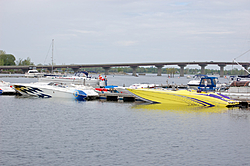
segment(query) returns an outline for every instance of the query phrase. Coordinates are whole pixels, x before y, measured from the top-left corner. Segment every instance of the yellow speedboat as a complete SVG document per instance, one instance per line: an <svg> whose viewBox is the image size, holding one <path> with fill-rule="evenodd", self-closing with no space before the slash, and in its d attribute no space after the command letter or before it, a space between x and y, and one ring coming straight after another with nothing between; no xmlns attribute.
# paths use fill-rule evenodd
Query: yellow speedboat
<svg viewBox="0 0 250 166"><path fill-rule="evenodd" d="M235 106L239 105L239 101L233 100L226 96L217 93L211 92L198 92L194 90L179 90L175 91L162 89L126 89L129 91L135 96L141 99L142 100L152 103L170 104L173 105L173 104L180 105L192 105L196 106L215 107L213 106L226 107Z"/></svg>

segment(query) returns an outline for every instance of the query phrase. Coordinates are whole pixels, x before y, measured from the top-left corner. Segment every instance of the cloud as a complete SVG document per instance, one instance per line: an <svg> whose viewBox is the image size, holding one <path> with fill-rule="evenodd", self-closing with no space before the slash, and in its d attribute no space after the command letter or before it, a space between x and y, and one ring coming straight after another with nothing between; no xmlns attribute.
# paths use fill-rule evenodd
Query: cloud
<svg viewBox="0 0 250 166"><path fill-rule="evenodd" d="M232 31L190 31L189 34L196 35L224 35L236 33Z"/></svg>
<svg viewBox="0 0 250 166"><path fill-rule="evenodd" d="M171 3L170 6L186 6L190 4L190 2L174 2L176 3Z"/></svg>
<svg viewBox="0 0 250 166"><path fill-rule="evenodd" d="M115 43L120 46L127 46L125 47L129 46L132 46L137 44L139 42L135 41L119 41Z"/></svg>
<svg viewBox="0 0 250 166"><path fill-rule="evenodd" d="M83 30L79 30L73 29L75 30L68 30L70 31L79 33L84 34L92 34L97 33L95 31Z"/></svg>
<svg viewBox="0 0 250 166"><path fill-rule="evenodd" d="M97 63L98 60L103 62L102 57L108 62L113 61L113 56L121 55L125 58L115 58L120 61L140 62L143 56L147 62L155 60L161 61L184 61L211 60L215 61L230 59L249 48L250 33L249 28L250 0L241 0L237 1L233 0L224 1L220 0L190 0L186 1L146 0L76 0L72 2L67 0L38 0L34 1L26 0L7 0L1 2L0 19L1 23L0 30L0 45L2 50L15 54L17 59L30 57L36 63L40 63L41 53L47 50L48 41L55 38L57 46L59 52L62 47L61 56L57 63L76 63L74 59L79 59L79 63ZM77 57L83 54L89 55L83 60ZM247 44L243 43L247 40ZM243 48L245 45L247 49Z"/></svg>

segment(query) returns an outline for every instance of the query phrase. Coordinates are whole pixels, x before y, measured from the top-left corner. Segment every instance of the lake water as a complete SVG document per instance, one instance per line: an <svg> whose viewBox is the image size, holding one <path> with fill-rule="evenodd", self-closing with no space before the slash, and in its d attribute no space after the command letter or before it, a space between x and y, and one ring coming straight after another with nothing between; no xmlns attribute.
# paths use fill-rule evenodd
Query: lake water
<svg viewBox="0 0 250 166"><path fill-rule="evenodd" d="M250 152L250 109L235 109L221 108L207 109L196 107L186 107L154 105L146 105L139 102L111 102L103 100L98 100L83 102L79 102L71 100L55 99L42 99L26 98L15 96L0 96L0 165L23 165L27 166L32 165L58 165L62 166L75 165L93 166L122 165L126 166L153 165L228 165L236 166L243 165L250 165L250 160L249 156ZM124 85L128 86L134 83L148 82L153 83L165 84L168 79L169 83L185 84L189 81L186 77L178 78L169 78L165 75L158 77L154 75L149 75L136 77L130 76L118 76L108 75L108 84ZM4 81L13 82L29 82L36 81L36 79L14 78L3 78ZM220 81L227 81L225 78Z"/></svg>

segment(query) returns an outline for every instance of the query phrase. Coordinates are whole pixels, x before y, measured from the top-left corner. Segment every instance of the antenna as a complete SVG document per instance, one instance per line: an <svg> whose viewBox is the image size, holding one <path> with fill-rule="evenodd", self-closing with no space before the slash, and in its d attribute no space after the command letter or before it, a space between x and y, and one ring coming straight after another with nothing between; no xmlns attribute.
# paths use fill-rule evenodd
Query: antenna
<svg viewBox="0 0 250 166"><path fill-rule="evenodd" d="M51 73L53 73L53 55L54 43L54 39L52 39L52 69Z"/></svg>
<svg viewBox="0 0 250 166"><path fill-rule="evenodd" d="M237 66L238 65L245 71L249 74L250 74L250 72L246 69L234 59L233 62L236 62Z"/></svg>
<svg viewBox="0 0 250 166"><path fill-rule="evenodd" d="M240 66L239 62L236 61L236 59L242 56L250 51L250 49L248 50L237 57L233 59L233 63L234 62L238 65L245 71L249 74L250 74L250 72L241 65Z"/></svg>

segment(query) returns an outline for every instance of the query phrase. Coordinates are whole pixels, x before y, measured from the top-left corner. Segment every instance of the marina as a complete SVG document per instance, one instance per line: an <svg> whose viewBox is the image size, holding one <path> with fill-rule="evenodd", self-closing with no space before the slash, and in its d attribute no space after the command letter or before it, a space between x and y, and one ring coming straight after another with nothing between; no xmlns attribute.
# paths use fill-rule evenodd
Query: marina
<svg viewBox="0 0 250 166"><path fill-rule="evenodd" d="M200 165L204 164L211 165L241 165L250 162L248 157L250 144L248 140L249 136L249 131L250 113L248 108L205 107L195 106L188 106L172 104L150 104L140 101L129 101L106 99L108 98L85 101L70 100L65 98L49 98L45 99L35 98L30 98L12 95L0 95L0 121L1 136L0 143L1 147L0 152L1 157L0 165L35 165L81 165L83 162L86 165L118 165L148 165L149 162L153 165L164 165L169 162L175 165ZM129 75L108 75L108 84L119 87L128 86L145 82L152 84L170 83L174 85L183 85L189 80L185 77L181 78L169 78L165 75L158 77L152 74L146 74L148 75L136 77ZM26 83L37 82L37 78L5 78L5 82L16 83L21 82ZM221 83L228 80L224 78L220 78ZM240 155L240 159L245 158L244 162L236 157Z"/></svg>
<svg viewBox="0 0 250 166"><path fill-rule="evenodd" d="M127 1L101 0L19 1L1 1L0 56L0 166L196 166L250 166L250 60L250 31L249 27L250 1L177 1L131 0Z"/></svg>
<svg viewBox="0 0 250 166"><path fill-rule="evenodd" d="M160 99L160 103L164 103L168 100L171 101L171 98L167 99L168 94L174 95L172 97L182 96L182 99L176 103L177 104L183 102L181 100L186 101L187 105L191 105L195 104L195 96L202 96L200 95L213 96L222 94L227 96L228 92L223 90L222 92L218 91L220 88L221 84L216 84L212 87L208 87L211 85L207 85L206 90L213 91L210 95L203 92L202 91L201 95L198 89L203 85L196 85L196 87L190 86L183 83L177 82L179 83L173 82L169 85L169 80L167 79L166 83L161 82L155 83L134 83L127 87L123 83L123 86L112 85L112 81L108 87L105 75L105 80L100 74L99 76L89 77L87 72L85 72L84 76L75 76L78 74L69 77L65 76L61 77L57 76L35 77L37 76L27 77L24 78L35 78L37 82L28 84L26 83L13 84L9 83L12 90L15 89L17 93L7 93L2 90L1 93L2 95L7 94L15 94L27 96L27 95L41 98L62 97L66 94L73 96L68 98L74 98L78 100L86 100L105 99L108 101L120 101L129 102L138 101L155 102L153 98L152 99L143 99L143 97L134 93L139 90L134 90L133 89L142 89L148 95L153 92L157 94L163 93L166 98L164 102ZM238 97L243 95L230 95L231 99L237 100L234 103L240 107L248 107L250 102L248 99L249 98L247 92L242 97ZM206 102L199 99L199 103L204 102L200 105L209 106L215 106L217 102L208 104L205 104ZM191 96L187 97L185 93L189 94L193 93L192 101L188 101ZM218 77L211 77L216 80L209 82L212 83L219 82ZM208 76L204 76L199 79L209 81ZM21 75L17 75L17 77L8 77L11 78L23 78L18 76L23 76ZM187 80L191 77L187 77L186 82L192 82ZM225 100L224 95L222 100ZM222 85L228 84L227 82ZM146 77L143 74L142 77ZM189 88L193 88L190 91ZM93 92L90 92L91 88ZM84 95L81 97L78 95ZM218 95L216 98L220 98ZM132 89L133 91L132 91L128 89ZM180 78L179 76L177 80ZM162 92L159 90L163 90ZM218 94L212 93L214 92ZM204 87L204 81L203 84Z"/></svg>

